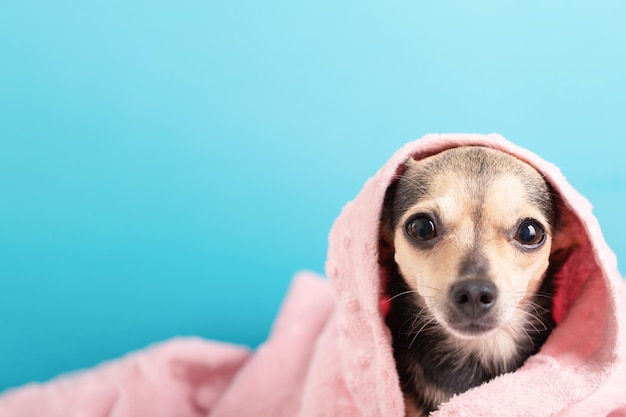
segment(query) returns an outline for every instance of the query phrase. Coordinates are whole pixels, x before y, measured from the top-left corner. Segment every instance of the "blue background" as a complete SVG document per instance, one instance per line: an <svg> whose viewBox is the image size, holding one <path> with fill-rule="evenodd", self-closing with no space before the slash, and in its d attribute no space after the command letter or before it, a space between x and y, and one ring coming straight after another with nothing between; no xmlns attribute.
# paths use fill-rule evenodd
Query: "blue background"
<svg viewBox="0 0 626 417"><path fill-rule="evenodd" d="M328 229L342 206L400 145L429 132L498 132L559 165L573 184L593 202L609 243L623 261L626 255L624 208L626 197L625 137L626 1L367 1L216 0L79 2L24 0L0 4L0 389L95 364L176 335L196 335L255 346L264 340L294 272L302 268L323 272Z"/></svg>

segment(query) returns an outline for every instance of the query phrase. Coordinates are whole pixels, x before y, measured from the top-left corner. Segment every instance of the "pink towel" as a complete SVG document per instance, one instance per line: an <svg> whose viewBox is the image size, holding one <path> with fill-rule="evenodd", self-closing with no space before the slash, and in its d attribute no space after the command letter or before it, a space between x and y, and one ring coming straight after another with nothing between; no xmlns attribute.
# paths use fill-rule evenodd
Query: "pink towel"
<svg viewBox="0 0 626 417"><path fill-rule="evenodd" d="M404 404L393 359L390 337L380 309L381 285L377 261L378 221L386 188L394 179L398 167L411 155L426 156L459 145L486 145L515 155L540 170L561 196L573 218L570 236L574 251L559 273L559 287L554 301L557 326L541 350L515 372L506 374L457 396L441 406L432 416L626 416L626 291L617 269L615 257L605 242L589 203L568 184L556 167L496 135L430 135L404 146L367 182L355 200L346 205L331 231L327 267L328 281L306 272L296 277L267 342L254 352L239 347L194 339L170 341L95 368L38 385L30 385L7 392L0 398L0 417L42 416L127 417L247 416L288 417L339 416L404 416Z"/></svg>

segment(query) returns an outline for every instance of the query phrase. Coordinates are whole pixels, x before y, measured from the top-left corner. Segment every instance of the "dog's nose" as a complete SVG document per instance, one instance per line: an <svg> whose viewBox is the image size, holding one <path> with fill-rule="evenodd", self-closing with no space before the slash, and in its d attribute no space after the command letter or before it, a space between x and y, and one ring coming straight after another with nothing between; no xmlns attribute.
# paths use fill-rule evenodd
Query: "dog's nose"
<svg viewBox="0 0 626 417"><path fill-rule="evenodd" d="M498 294L497 287L492 282L478 279L467 279L453 284L450 290L450 297L451 301L458 311L470 318L479 318L489 312L496 303Z"/></svg>

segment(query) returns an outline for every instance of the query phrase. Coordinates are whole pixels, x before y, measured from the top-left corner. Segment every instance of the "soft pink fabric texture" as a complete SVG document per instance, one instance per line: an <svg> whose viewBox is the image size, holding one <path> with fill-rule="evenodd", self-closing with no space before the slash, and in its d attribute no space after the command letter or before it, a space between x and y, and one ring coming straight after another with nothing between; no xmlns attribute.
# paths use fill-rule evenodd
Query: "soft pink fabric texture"
<svg viewBox="0 0 626 417"><path fill-rule="evenodd" d="M12 390L0 397L0 417L48 416L91 417L194 417L265 416L270 417L357 416L404 416L404 405L392 354L390 338L380 310L381 286L377 261L378 221L386 187L396 179L399 166L411 155L427 156L452 147L467 145L491 146L517 156L542 172L560 195L576 220L571 227L571 240L575 251L559 273L559 287L555 300L555 311L559 324L539 353L529 359L522 368L457 396L441 406L434 416L626 416L626 301L624 285L617 270L615 256L607 246L589 203L568 184L558 168L495 135L430 135L404 146L365 185L354 201L346 205L331 231L327 267L328 281L307 272L298 275L266 343L253 353L241 347L193 339L176 339L83 372L62 377L44 384L35 384Z"/></svg>

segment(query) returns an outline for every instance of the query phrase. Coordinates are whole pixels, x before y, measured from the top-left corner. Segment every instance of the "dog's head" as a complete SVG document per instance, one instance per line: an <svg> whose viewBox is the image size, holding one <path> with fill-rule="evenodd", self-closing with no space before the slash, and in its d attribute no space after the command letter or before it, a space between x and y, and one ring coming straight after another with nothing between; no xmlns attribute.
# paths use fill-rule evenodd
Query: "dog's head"
<svg viewBox="0 0 626 417"><path fill-rule="evenodd" d="M550 190L543 177L529 165L503 152L483 147L472 146L451 149L418 161L412 159L408 161L385 208L388 221L387 234L393 246L395 261L402 276L432 318L452 335L462 340L472 340L495 332L517 333L528 323L529 305L535 297L548 268L553 232L554 212Z"/></svg>

